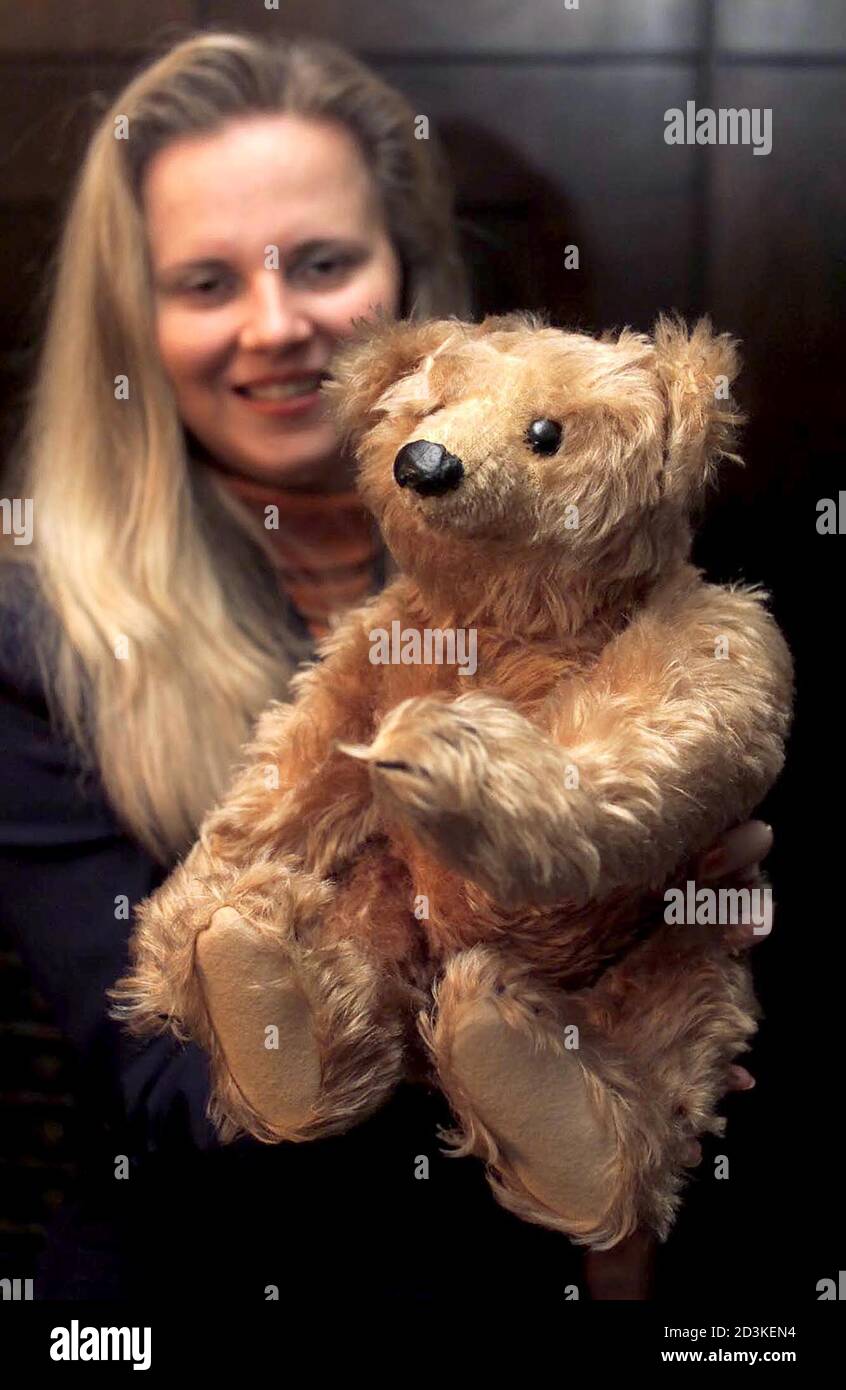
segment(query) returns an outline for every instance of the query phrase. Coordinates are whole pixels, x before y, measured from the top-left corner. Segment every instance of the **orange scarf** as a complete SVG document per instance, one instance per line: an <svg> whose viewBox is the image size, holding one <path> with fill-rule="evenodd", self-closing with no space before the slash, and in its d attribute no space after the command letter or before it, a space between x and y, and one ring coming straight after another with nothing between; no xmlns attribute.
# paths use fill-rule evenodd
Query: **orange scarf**
<svg viewBox="0 0 846 1390"><path fill-rule="evenodd" d="M223 475L231 492L257 516L266 536L281 586L307 624L315 639L326 636L345 609L365 600L382 582L382 547L376 523L354 490L339 492L316 492L287 488L227 473ZM278 529L266 526L268 505L277 507Z"/></svg>

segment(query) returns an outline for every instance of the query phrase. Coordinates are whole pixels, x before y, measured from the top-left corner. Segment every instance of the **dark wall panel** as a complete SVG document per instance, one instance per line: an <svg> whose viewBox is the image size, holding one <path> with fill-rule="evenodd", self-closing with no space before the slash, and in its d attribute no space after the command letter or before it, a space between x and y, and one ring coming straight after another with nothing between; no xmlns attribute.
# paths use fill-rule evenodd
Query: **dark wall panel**
<svg viewBox="0 0 846 1390"><path fill-rule="evenodd" d="M300 32L323 36L372 52L442 51L446 55L492 52L509 59L515 52L542 56L562 52L616 52L630 50L676 52L695 45L700 14L698 0L650 0L644 4L628 0L582 0L577 10L566 9L565 0L533 0L519 5L512 0L464 0L460 5L436 0L367 0L363 4L344 0L326 0L317 6L313 0L279 0L279 10L266 10L260 0L248 5L242 0L210 0L204 8L209 20L221 25L244 26L263 32Z"/></svg>
<svg viewBox="0 0 846 1390"><path fill-rule="evenodd" d="M768 53L795 56L806 54L846 55L846 16L843 0L715 0L717 18L716 35L718 46L723 49L740 53Z"/></svg>
<svg viewBox="0 0 846 1390"><path fill-rule="evenodd" d="M129 66L92 63L68 67L53 59L27 67L17 66L5 72L0 87L0 129L3 133L3 145L0 157L0 201L5 204L61 198L78 166L86 139L96 121L98 96L116 93L129 75Z"/></svg>
<svg viewBox="0 0 846 1390"><path fill-rule="evenodd" d="M176 28L180 23L187 27L196 23L200 10L197 0L115 0L99 0L96 4L82 0L0 0L0 55L51 53L83 55L93 51L115 51L127 45L143 44L156 29ZM255 6L241 5L242 12L250 12Z"/></svg>
<svg viewBox="0 0 846 1390"><path fill-rule="evenodd" d="M664 110L684 102L695 87L695 69L685 64L616 65L610 62L588 68L530 64L499 68L483 65L387 64L380 69L409 95L416 113L428 115L449 153L462 209L472 216L475 209L505 204L523 208L524 236L535 243L533 282L510 286L519 301L528 297L534 307L544 303L557 317L580 317L596 325L626 321L647 327L657 306L689 308L691 260L695 230L693 149L664 144ZM569 243L579 247L580 270L566 271L564 249Z"/></svg>
<svg viewBox="0 0 846 1390"><path fill-rule="evenodd" d="M758 433L764 431L780 445L780 468L796 475L808 467L805 443L811 437L818 452L842 450L842 379L846 345L844 326L846 190L842 161L830 156L846 107L846 70L841 67L780 68L757 66L719 70L715 86L715 104L771 108L773 112L773 150L767 157L755 157L748 147L721 147L714 150L708 229L709 262L707 300L719 322L744 337L748 364L743 386Z"/></svg>

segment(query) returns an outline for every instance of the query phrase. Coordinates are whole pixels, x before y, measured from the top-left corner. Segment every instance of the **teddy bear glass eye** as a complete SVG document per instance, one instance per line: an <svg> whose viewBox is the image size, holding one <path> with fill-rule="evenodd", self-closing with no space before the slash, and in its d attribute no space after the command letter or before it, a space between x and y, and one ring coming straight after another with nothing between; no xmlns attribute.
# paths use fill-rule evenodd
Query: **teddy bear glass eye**
<svg viewBox="0 0 846 1390"><path fill-rule="evenodd" d="M558 451L563 435L563 430L560 423L546 418L541 418L532 422L526 433L526 441L534 452L540 455L550 455Z"/></svg>

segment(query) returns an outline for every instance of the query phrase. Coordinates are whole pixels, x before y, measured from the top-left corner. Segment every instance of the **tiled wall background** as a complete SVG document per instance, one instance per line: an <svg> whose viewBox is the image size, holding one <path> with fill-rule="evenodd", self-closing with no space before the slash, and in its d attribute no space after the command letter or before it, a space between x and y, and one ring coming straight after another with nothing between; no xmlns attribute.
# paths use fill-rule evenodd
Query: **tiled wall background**
<svg viewBox="0 0 846 1390"><path fill-rule="evenodd" d="M53 238L68 184L102 97L116 91L153 46L199 25L230 26L265 34L307 32L344 42L402 88L439 131L454 169L467 254L475 268L479 310L546 305L559 321L599 327L627 322L646 329L660 307L703 312L747 341L743 399L753 414L746 451L749 467L726 482L719 548L711 541L710 562L731 564L734 540L757 575L771 553L747 523L750 504L771 536L811 472L819 496L842 448L843 316L834 299L843 289L844 166L841 136L846 88L846 8L839 0L582 0L578 11L549 0L281 0L278 12L249 0L0 0L0 396L4 437L11 432L38 330ZM76 1161L69 1121L74 1109L61 1043L29 991L19 963L9 951L2 959L3 1124L0 1145L0 1253L18 1275L27 1273L51 1210L60 1203ZM702 107L772 107L774 148L765 159L742 147L670 147L663 142L664 110L693 99ZM581 269L564 270L562 246L579 245Z"/></svg>

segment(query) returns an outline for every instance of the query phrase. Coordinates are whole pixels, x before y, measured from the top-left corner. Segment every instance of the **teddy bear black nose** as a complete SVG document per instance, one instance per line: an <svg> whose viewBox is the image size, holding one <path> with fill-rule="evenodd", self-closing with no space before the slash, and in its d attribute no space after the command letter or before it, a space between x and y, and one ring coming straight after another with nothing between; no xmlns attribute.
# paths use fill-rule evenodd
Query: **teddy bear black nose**
<svg viewBox="0 0 846 1390"><path fill-rule="evenodd" d="M457 487L464 476L463 464L460 459L446 451L442 445L423 440L417 440L404 445L397 454L394 465L394 477L400 487L410 487L421 496L440 495Z"/></svg>

